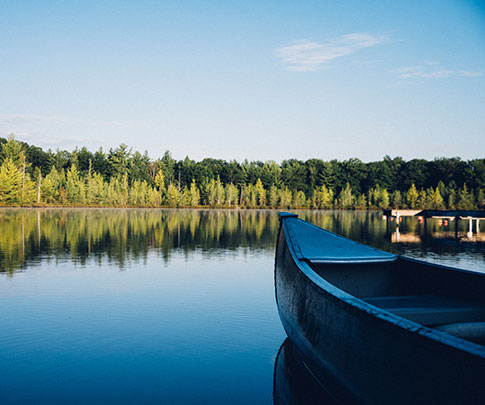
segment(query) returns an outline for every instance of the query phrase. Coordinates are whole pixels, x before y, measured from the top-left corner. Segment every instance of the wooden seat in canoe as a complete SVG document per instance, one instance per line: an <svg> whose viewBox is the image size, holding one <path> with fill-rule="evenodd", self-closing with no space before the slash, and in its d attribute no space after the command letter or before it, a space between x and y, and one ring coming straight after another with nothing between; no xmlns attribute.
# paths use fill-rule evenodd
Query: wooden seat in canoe
<svg viewBox="0 0 485 405"><path fill-rule="evenodd" d="M365 298L364 301L370 304L417 323L427 326L472 322L478 322L485 321L485 306L464 300L460 299L431 295L408 295L404 296L392 296Z"/></svg>

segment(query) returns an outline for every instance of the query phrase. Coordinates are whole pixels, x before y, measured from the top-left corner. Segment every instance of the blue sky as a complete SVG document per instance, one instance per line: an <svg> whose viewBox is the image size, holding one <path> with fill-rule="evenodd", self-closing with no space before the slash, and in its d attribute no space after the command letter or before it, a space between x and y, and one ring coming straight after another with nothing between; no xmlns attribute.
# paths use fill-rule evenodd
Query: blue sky
<svg viewBox="0 0 485 405"><path fill-rule="evenodd" d="M365 161L380 160L384 155L431 159L443 156L459 156L465 159L485 157L485 3L469 1L333 1L246 1L242 2L212 1L92 1L0 1L0 137L14 133L18 139L46 148L69 149L84 146L91 150L114 148L122 142L157 159L168 148L175 157L265 160L321 158L325 160L357 157Z"/></svg>

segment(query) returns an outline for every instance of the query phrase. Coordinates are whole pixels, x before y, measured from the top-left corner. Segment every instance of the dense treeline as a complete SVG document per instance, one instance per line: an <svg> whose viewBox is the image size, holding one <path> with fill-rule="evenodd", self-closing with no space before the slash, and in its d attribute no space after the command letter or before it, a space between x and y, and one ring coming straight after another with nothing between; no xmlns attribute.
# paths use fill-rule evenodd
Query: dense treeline
<svg viewBox="0 0 485 405"><path fill-rule="evenodd" d="M37 204L60 205L127 206L215 207L276 208L305 207L318 209L337 208L347 209L386 208L457 208L462 209L485 208L485 158L464 161L459 158L441 158L430 161L419 159L405 161L399 157L392 159L387 156L381 161L365 163L355 158L343 161L332 160L328 162L317 159L302 161L294 159L286 160L279 164L273 161L262 162L258 161L248 162L227 161L208 158L198 162L186 158L177 162L167 150L161 159L151 160L147 153L132 152L125 144L105 152L101 149L93 154L84 147L73 151L44 151L38 147L19 142L12 135L8 139L0 138L0 204L5 205L28 205Z"/></svg>

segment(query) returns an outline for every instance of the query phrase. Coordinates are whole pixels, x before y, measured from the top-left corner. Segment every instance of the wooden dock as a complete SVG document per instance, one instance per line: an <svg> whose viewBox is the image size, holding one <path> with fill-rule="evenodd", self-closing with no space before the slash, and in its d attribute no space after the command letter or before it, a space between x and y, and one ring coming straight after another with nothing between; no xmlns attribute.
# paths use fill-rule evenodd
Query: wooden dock
<svg viewBox="0 0 485 405"><path fill-rule="evenodd" d="M383 211L384 215L389 223L390 220L396 219L396 227L399 227L399 223L402 217L409 217L413 216L424 220L425 228L427 219L433 218L440 219L447 219L451 221L455 221L455 233L457 236L458 230L458 223L461 218L469 221L469 228L466 236L471 239L473 232L473 220L476 224L476 233L480 234L480 219L485 219L485 210L420 210L398 209L388 209Z"/></svg>
<svg viewBox="0 0 485 405"><path fill-rule="evenodd" d="M451 218L470 219L468 218L477 219L481 219L485 218L485 210L420 210L398 209L389 209L384 211L384 215L388 217L392 217L419 216L425 218Z"/></svg>

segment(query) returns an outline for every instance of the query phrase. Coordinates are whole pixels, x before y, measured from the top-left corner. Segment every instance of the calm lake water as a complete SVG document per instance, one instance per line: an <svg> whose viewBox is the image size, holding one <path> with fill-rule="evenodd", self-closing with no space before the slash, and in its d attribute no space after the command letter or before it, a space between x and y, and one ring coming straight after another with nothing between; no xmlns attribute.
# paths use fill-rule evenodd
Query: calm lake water
<svg viewBox="0 0 485 405"><path fill-rule="evenodd" d="M281 348L286 336L278 317L274 296L273 271L278 218L276 211L115 209L0 209L0 403L181 403L272 404L274 399L288 397L288 390L298 390L301 384L292 384L292 372L277 378L286 368ZM415 218L405 218L396 234L395 223L386 223L379 212L299 211L300 217L332 231L385 250L474 271L485 271L485 240L475 233L467 235L468 222L460 221L457 236L453 223L429 221L426 227ZM280 351L279 365L275 370L275 362Z"/></svg>

